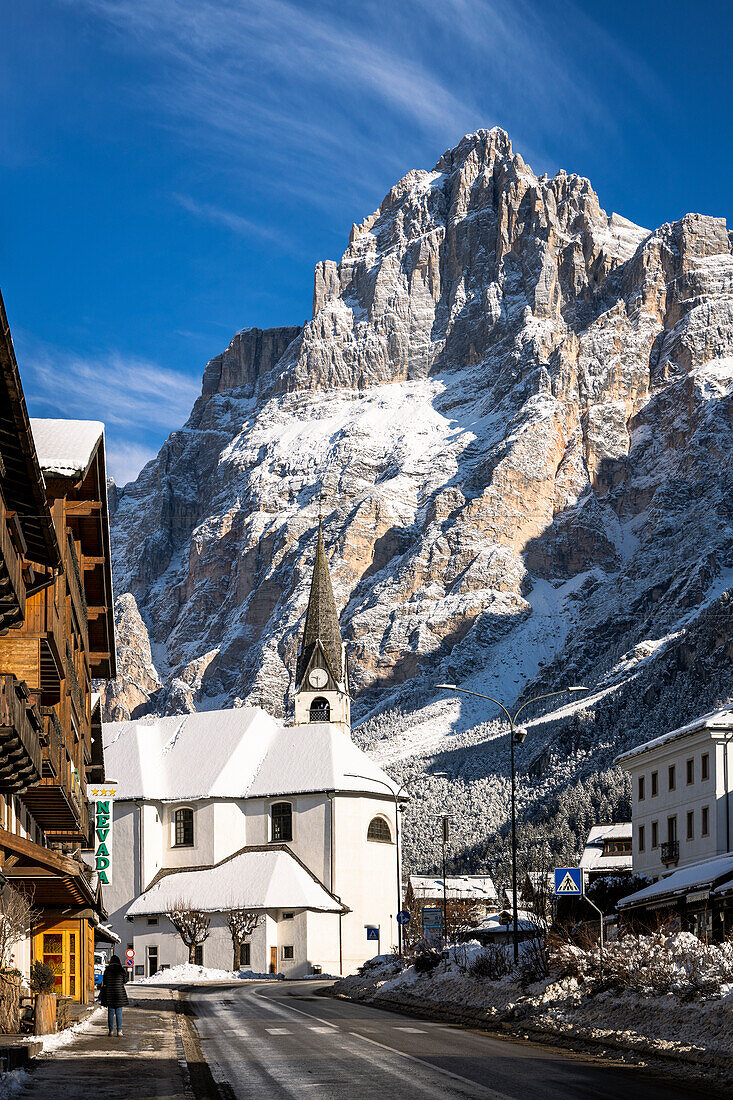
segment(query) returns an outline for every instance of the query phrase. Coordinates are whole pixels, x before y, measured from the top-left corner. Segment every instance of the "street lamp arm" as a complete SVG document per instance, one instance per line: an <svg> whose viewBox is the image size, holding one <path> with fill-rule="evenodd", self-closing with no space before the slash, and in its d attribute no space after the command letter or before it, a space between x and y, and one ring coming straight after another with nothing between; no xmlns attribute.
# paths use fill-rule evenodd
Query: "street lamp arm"
<svg viewBox="0 0 733 1100"><path fill-rule="evenodd" d="M564 689L559 691L555 691L535 696L523 703L515 713L513 721L516 722L516 719L523 709L532 703L549 698L567 694L569 690L579 691L587 689L578 687L574 689Z"/></svg>
<svg viewBox="0 0 733 1100"><path fill-rule="evenodd" d="M513 721L511 714L501 702L494 698L487 695L456 686L456 685L439 684L435 686L439 689L445 689L463 693L491 701L503 711L512 725Z"/></svg>

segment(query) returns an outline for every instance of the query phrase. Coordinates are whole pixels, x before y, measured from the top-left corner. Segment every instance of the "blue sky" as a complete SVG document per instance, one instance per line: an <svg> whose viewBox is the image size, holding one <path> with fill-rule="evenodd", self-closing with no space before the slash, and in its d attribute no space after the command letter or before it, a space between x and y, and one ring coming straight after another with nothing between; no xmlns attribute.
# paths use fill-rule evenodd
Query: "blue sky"
<svg viewBox="0 0 733 1100"><path fill-rule="evenodd" d="M110 468L121 483L134 475L172 429L183 423L199 388L203 366L241 327L301 323L310 315L313 267L319 259L340 257L352 223L372 211L392 184L411 168L428 168L467 131L500 124L536 171L574 170L590 178L604 206L652 229L691 210L733 219L730 41L733 36L733 4L650 0L576 4L551 0L333 0L2 0L0 185L0 279L32 415L97 417L107 423Z"/></svg>

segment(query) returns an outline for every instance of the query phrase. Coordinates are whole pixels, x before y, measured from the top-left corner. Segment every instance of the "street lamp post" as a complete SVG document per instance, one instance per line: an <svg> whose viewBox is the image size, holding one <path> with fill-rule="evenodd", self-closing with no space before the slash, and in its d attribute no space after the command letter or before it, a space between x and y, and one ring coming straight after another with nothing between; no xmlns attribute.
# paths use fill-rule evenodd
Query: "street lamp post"
<svg viewBox="0 0 733 1100"><path fill-rule="evenodd" d="M521 705L513 715L500 701L487 695L449 684L438 684L435 688L463 693L493 702L505 713L510 725L510 760L511 782L511 833L512 867L513 952L515 965L518 961L519 955L517 883L516 796L515 757L515 744L523 744L527 731L515 724L520 713L531 703L569 693L581 692L587 690L584 686L572 686L565 689L535 696Z"/></svg>

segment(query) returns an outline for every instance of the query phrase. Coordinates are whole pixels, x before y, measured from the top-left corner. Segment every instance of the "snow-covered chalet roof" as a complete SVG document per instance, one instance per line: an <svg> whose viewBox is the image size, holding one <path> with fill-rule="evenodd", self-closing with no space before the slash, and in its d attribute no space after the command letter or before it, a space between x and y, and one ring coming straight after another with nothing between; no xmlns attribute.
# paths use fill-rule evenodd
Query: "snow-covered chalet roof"
<svg viewBox="0 0 733 1100"><path fill-rule="evenodd" d="M314 911L339 913L348 911L285 845L269 845L246 848L210 867L159 873L148 888L134 900L127 912L129 917L163 914L182 901L206 912L215 912L238 907L257 910L276 909L305 909Z"/></svg>
<svg viewBox="0 0 733 1100"><path fill-rule="evenodd" d="M729 707L724 707L701 716L692 722L640 745L617 756L614 763L619 764L665 744L705 729L715 730L717 729L724 730L733 728L733 710Z"/></svg>
<svg viewBox="0 0 733 1100"><path fill-rule="evenodd" d="M103 422L80 420L31 419L31 426L40 465L45 475L77 478L83 476L88 469L98 444L104 433L104 426Z"/></svg>
<svg viewBox="0 0 733 1100"><path fill-rule="evenodd" d="M586 870L600 871L605 870L632 870L632 852L610 854L604 855L604 843L609 840L632 840L632 824L629 822L601 824L591 827L580 861L580 866Z"/></svg>
<svg viewBox="0 0 733 1100"><path fill-rule="evenodd" d="M161 718L103 724L103 741L106 774L117 781L117 799L139 799L174 801L189 799L265 797L327 791L381 793L391 797L399 788L339 727L326 722L284 728L260 708L244 707Z"/></svg>
<svg viewBox="0 0 733 1100"><path fill-rule="evenodd" d="M484 899L488 901L495 901L497 897L497 892L491 876L446 876L446 890L447 896L453 899L459 898L470 900ZM423 900L429 898L443 897L443 881L442 876L431 877L410 875L409 881L416 899Z"/></svg>
<svg viewBox="0 0 733 1100"><path fill-rule="evenodd" d="M622 908L643 905L670 897L682 896L693 889L709 887L716 883L719 887L733 876L733 855L727 854L694 863L661 876L657 882L619 900L618 907Z"/></svg>

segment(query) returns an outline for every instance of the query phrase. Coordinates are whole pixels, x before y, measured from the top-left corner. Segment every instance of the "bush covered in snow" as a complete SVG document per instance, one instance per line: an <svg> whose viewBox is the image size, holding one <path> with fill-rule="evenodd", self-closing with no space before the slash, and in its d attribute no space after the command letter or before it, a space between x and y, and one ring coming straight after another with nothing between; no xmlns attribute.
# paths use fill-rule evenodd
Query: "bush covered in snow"
<svg viewBox="0 0 733 1100"><path fill-rule="evenodd" d="M671 934L660 931L647 935L626 935L607 945L602 954L597 946L586 950L574 944L560 944L550 954L550 968L560 977L574 977L583 986L633 992L650 995L675 994L684 998L713 997L729 992L733 984L733 943L728 942L718 945L704 943L691 934L682 932Z"/></svg>

